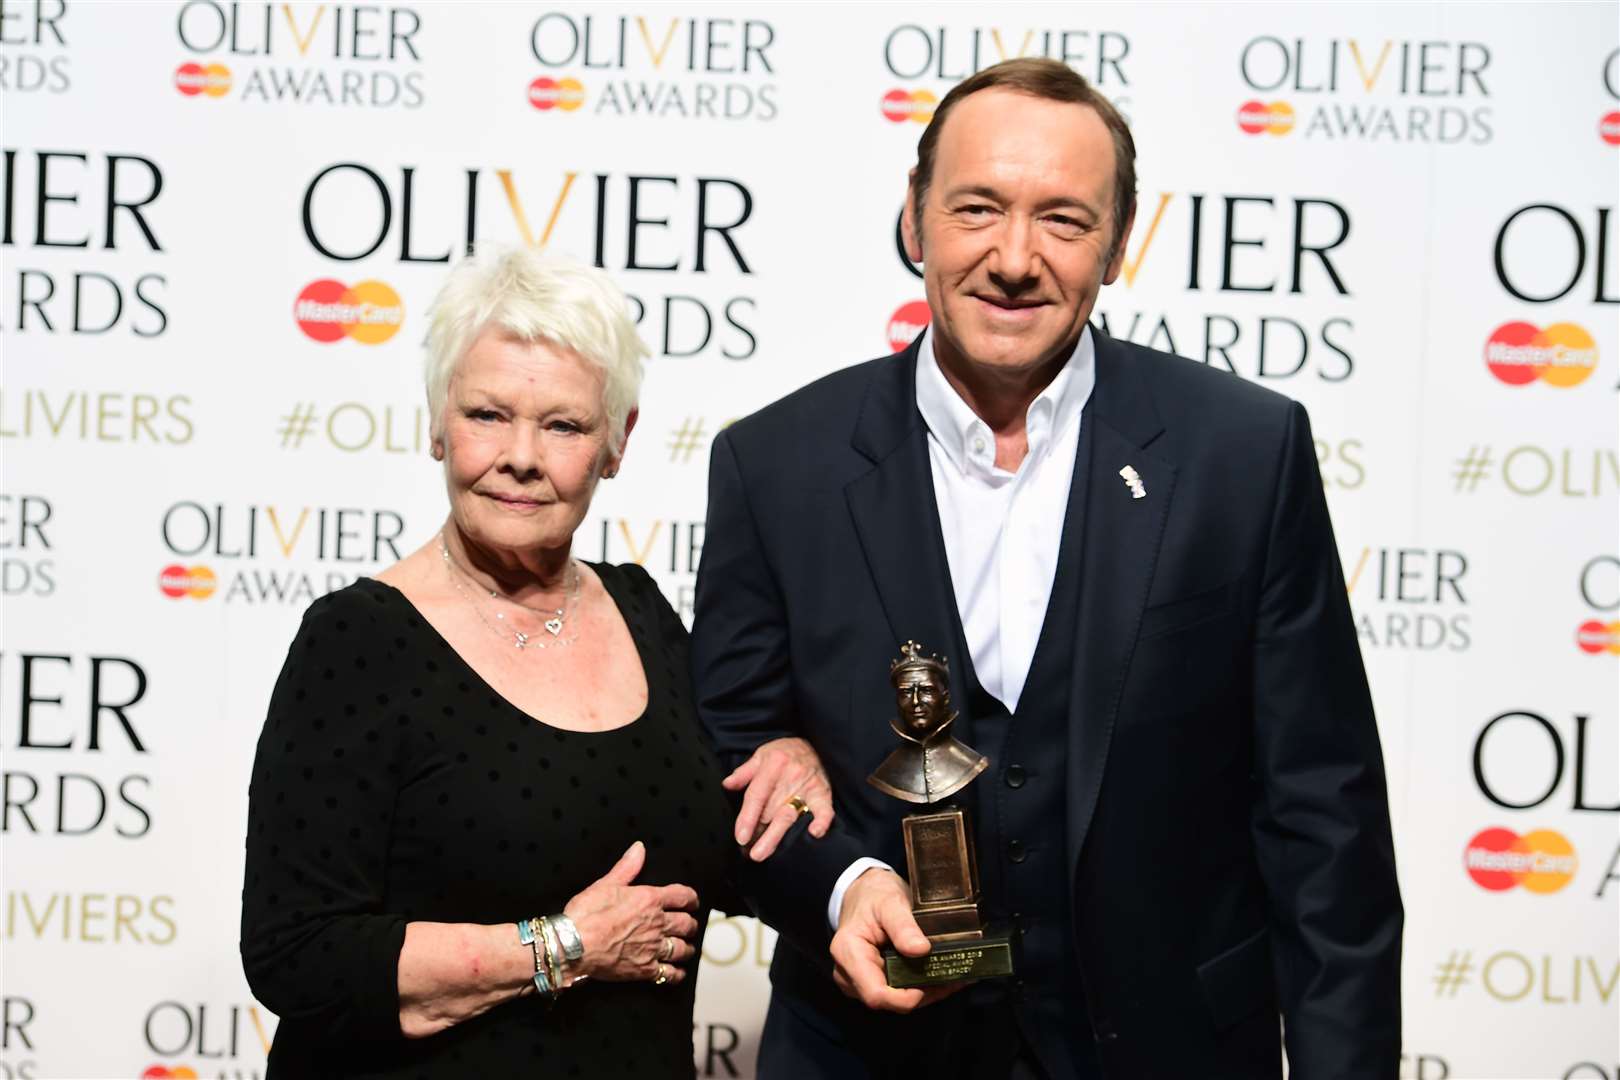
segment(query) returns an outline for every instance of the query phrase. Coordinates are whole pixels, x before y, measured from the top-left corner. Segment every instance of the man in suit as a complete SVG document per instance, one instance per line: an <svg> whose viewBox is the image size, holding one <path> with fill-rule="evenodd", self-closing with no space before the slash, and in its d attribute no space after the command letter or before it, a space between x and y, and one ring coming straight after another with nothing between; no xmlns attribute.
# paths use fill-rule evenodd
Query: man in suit
<svg viewBox="0 0 1620 1080"><path fill-rule="evenodd" d="M761 1077L959 1076L1136 1079L1280 1076L1283 1038L1295 1080L1394 1077L1400 1046L1399 965L1401 923L1381 752L1306 416L1295 402L1205 366L1108 338L1087 325L1100 287L1117 278L1135 209L1134 146L1122 118L1078 76L1054 61L1017 60L971 76L943 99L920 143L903 224L909 255L923 263L932 325L906 352L840 371L729 427L715 442L692 650L701 712L721 753L737 763L763 745L772 773L751 788L738 839L762 820L778 857L751 866L746 880L763 918L781 932L759 1065ZM866 782L895 744L889 665L909 639L947 660L957 737L993 762L958 798L972 811L987 915L1015 927L1015 977L941 991L887 987L878 950L888 943L913 956L929 949L910 914L899 820L910 807ZM821 837L790 826L804 806L793 788L817 756L830 778L837 818Z"/></svg>

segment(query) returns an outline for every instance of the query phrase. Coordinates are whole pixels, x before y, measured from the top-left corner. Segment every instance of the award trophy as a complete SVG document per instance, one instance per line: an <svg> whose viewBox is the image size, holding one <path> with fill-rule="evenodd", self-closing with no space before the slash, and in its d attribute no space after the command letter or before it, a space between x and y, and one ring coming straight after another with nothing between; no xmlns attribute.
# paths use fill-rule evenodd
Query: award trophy
<svg viewBox="0 0 1620 1080"><path fill-rule="evenodd" d="M933 947L925 958L907 958L891 947L883 950L888 984L898 989L1011 975L1011 934L1005 929L987 929L979 911L979 882L971 824L965 809L952 806L904 816L902 823L913 916ZM868 782L886 794L908 802L932 806L959 792L989 765L989 759L952 737L948 730L956 714L950 710L947 663L943 658L925 656L916 641L903 644L901 658L890 663L890 678L897 695L897 713L890 725L903 741L868 778Z"/></svg>

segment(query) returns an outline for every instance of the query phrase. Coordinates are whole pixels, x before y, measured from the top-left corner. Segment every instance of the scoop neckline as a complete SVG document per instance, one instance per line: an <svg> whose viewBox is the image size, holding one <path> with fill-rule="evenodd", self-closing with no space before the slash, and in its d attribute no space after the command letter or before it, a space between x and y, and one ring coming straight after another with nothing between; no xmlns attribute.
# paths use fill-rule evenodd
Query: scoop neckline
<svg viewBox="0 0 1620 1080"><path fill-rule="evenodd" d="M489 696L499 701L510 711L540 728L565 736L596 738L611 736L640 726L652 710L652 686L646 649L630 618L627 614L616 583L610 583L619 576L618 568L605 563L598 563L580 560L596 573L631 637L648 691L648 701L642 712L625 723L609 728L591 731L560 727L530 713L515 704L484 678L459 652L403 591L392 585L372 577L357 577L357 583L369 583L394 595L455 660L462 669L482 686ZM610 573L602 573L604 567L610 568Z"/></svg>

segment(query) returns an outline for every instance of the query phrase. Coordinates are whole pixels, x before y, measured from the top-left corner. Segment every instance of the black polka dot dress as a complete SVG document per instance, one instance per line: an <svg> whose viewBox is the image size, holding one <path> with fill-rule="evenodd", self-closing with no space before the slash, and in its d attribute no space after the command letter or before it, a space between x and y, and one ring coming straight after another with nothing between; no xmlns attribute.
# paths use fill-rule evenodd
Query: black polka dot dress
<svg viewBox="0 0 1620 1080"><path fill-rule="evenodd" d="M288 654L258 746L250 789L241 946L245 968L256 996L281 1018L270 1057L270 1076L283 1078L656 1077L693 1076L692 1013L695 977L676 986L590 981L565 993L554 1006L527 995L426 1039L404 1039L398 1027L397 963L408 921L499 924L553 912L608 870L634 840L645 841L648 859L637 884L687 883L698 891L704 909L741 910L728 885L736 850L719 768L700 733L688 676L686 630L643 569L592 564L628 626L646 673L647 712L627 726L599 733L566 732L529 717L494 692L395 589L367 578L312 604Z"/></svg>

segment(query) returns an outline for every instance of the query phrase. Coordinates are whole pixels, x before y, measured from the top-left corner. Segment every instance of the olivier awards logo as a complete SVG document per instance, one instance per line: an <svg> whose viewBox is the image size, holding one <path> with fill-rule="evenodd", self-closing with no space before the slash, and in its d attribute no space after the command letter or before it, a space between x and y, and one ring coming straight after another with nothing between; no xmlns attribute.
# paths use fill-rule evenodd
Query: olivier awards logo
<svg viewBox="0 0 1620 1080"><path fill-rule="evenodd" d="M1250 136L1286 136L1296 132L1308 140L1402 144L1487 144L1495 137L1486 76L1492 59L1489 47L1479 42L1467 41L1331 38L1260 35L1246 42L1238 55L1238 73L1249 92L1268 96L1245 100L1234 114L1239 131ZM1270 94L1292 94L1292 100Z"/></svg>
<svg viewBox="0 0 1620 1080"><path fill-rule="evenodd" d="M160 538L168 557L188 560L164 565L155 579L161 595L176 601L206 601L218 594L223 582L222 601L229 604L306 606L318 597L353 584L362 566L376 567L401 558L397 542L405 531L403 516L395 510L340 507L234 505L182 501L167 507L160 522Z"/></svg>
<svg viewBox="0 0 1620 1080"><path fill-rule="evenodd" d="M562 117L585 110L595 117L648 117L660 120L772 121L780 114L771 51L778 34L773 24L765 20L691 16L660 19L641 15L548 11L537 17L529 32L530 55L546 71L526 85L526 100L535 111Z"/></svg>
<svg viewBox="0 0 1620 1080"><path fill-rule="evenodd" d="M175 31L179 47L192 56L175 67L172 84L182 97L199 101L226 100L271 105L418 109L426 99L419 48L423 17L412 6L329 3L220 2L216 0L188 0L178 8Z"/></svg>
<svg viewBox="0 0 1620 1080"><path fill-rule="evenodd" d="M337 262L358 262L384 251L401 264L448 264L454 255L492 242L571 252L612 273L629 272L631 311L648 346L660 357L748 360L759 350L750 227L757 199L751 185L740 178L659 170L586 174L574 169L377 167L360 161L338 161L318 170L304 188L301 217L305 239L318 255ZM310 285L294 313L315 340L381 341L394 332L403 313L393 289L372 280L348 289L335 281Z"/></svg>

